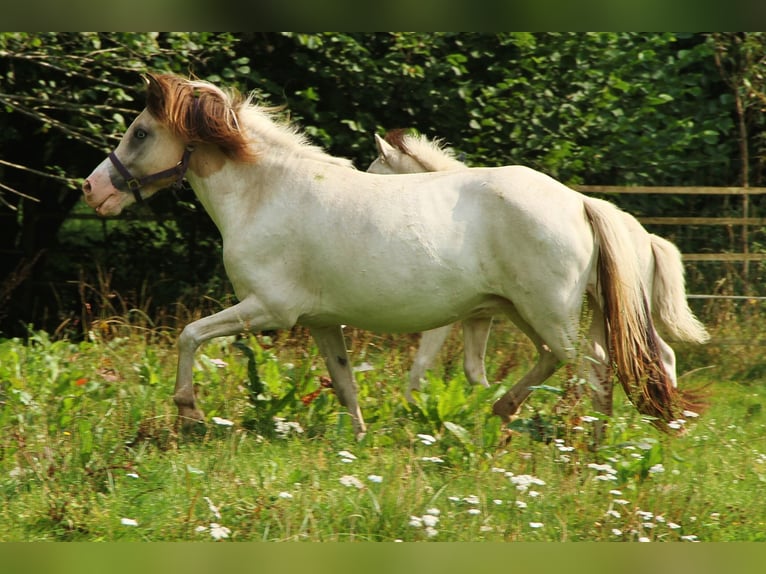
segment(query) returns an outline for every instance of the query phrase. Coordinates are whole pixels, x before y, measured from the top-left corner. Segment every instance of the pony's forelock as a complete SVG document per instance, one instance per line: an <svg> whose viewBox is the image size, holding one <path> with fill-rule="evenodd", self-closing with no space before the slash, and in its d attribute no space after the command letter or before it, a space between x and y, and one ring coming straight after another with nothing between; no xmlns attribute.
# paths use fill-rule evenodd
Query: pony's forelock
<svg viewBox="0 0 766 574"><path fill-rule="evenodd" d="M246 134L240 125L239 112L251 103L251 95L245 96L233 89L224 90L206 81L195 79L187 79L169 74L150 76L147 97L147 111L165 124L180 138L188 144L203 143L215 144L227 155L233 159L244 161L252 161L255 156Z"/></svg>
<svg viewBox="0 0 766 574"><path fill-rule="evenodd" d="M348 167L354 167L348 159L333 157L320 148L309 143L307 137L292 126L278 122L275 116L285 107L263 107L253 103L253 93L245 95L234 89L222 89L206 81L194 79L187 79L173 75L149 76L147 107L149 113L167 125L174 133L188 144L199 142L215 144L228 156L236 161L255 162L271 149L280 149L318 160ZM252 136L257 132L257 140Z"/></svg>

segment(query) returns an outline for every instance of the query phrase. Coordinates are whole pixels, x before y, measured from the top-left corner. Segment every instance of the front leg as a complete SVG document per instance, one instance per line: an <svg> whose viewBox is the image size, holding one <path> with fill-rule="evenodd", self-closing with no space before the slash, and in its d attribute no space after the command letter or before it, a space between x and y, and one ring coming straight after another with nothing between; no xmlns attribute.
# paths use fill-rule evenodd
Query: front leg
<svg viewBox="0 0 766 574"><path fill-rule="evenodd" d="M341 325L332 325L325 327L311 327L310 331L324 359L332 380L333 387L337 394L339 400L348 410L352 418L353 427L358 439L362 438L366 432L366 428L358 401L357 390L352 369L349 360L342 330Z"/></svg>
<svg viewBox="0 0 766 574"><path fill-rule="evenodd" d="M204 415L196 402L193 385L193 369L195 352L201 344L213 338L234 335L244 332L285 327L271 314L266 311L259 301L252 297L246 299L231 307L187 325L183 330L178 340L178 363L175 390L173 399L178 409L179 418L184 430L189 430L204 421Z"/></svg>

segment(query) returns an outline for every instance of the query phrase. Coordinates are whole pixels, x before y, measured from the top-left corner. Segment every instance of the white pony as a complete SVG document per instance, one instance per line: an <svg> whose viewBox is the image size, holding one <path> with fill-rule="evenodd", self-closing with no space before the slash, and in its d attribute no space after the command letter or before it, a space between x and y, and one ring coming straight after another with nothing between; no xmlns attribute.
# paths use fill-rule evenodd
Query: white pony
<svg viewBox="0 0 766 574"><path fill-rule="evenodd" d="M620 211L611 204L583 196L542 173L523 167L483 168L390 176L365 173L309 144L296 130L276 123L273 115L235 92L170 74L147 77L147 107L130 125L119 145L83 182L84 200L102 216L117 215L127 206L185 176L222 235L224 263L239 303L186 326L178 339L179 355L174 400L185 427L204 419L193 389L194 352L203 341L240 332L290 328L299 323L309 328L326 363L340 401L348 408L358 436L366 432L341 327L342 323L377 332L420 332L458 321L507 314L533 341L541 357L533 369L493 405L493 412L506 419L517 410L532 380L541 381L552 374L560 361L572 361L580 348L580 316L585 299L593 318L588 328L587 353L598 365L589 373L597 409L611 412L612 367L634 405L664 428L692 403L674 387L672 375L662 361L635 252Z"/></svg>
<svg viewBox="0 0 766 574"><path fill-rule="evenodd" d="M621 211L625 225L630 231L645 283L652 293L650 301L653 317L660 329L675 340L698 343L705 343L710 337L705 328L689 308L685 293L685 278L681 254L674 244L656 235L648 233L632 215ZM391 130L382 138L375 133L375 139L378 155L368 168L367 172L382 174L400 174L468 169L466 165L457 159L453 151L442 144L441 140L430 140L426 137L406 130ZM464 323L464 371L470 382L488 387L484 360L487 340L491 324L491 319L471 319ZM412 401L412 391L418 390L425 373L430 368L453 326L447 325L423 333L409 376L409 385L405 395ZM675 356L671 347L658 335L664 362L675 381ZM531 386L537 381L530 381Z"/></svg>

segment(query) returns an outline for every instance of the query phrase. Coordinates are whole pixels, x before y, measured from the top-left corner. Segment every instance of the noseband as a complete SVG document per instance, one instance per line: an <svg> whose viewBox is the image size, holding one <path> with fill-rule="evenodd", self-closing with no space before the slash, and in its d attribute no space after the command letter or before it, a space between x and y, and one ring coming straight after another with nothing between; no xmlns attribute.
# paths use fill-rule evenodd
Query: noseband
<svg viewBox="0 0 766 574"><path fill-rule="evenodd" d="M153 182L171 177L175 178L174 185L180 185L184 177L189 165L189 159L194 147L187 146L181 159L174 167L152 174L141 177L134 177L112 151L108 156L109 159L123 178L128 188L133 194L137 203L143 202L140 192L141 188Z"/></svg>

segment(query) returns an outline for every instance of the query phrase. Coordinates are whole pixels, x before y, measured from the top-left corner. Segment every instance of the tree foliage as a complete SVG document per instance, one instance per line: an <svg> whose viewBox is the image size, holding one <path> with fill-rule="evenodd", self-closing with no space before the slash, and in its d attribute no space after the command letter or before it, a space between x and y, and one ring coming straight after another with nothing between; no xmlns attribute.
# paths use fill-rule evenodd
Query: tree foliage
<svg viewBox="0 0 766 574"><path fill-rule="evenodd" d="M269 104L286 105L287 113L318 143L334 154L349 157L363 170L373 157L372 132L409 126L450 143L473 165L527 164L570 184L712 185L761 184L763 148L763 34L518 33L6 33L0 34L0 175L0 299L6 307L4 329L21 321L49 322L77 318L84 303L83 283L107 285L134 307L143 299L150 313L186 296L219 295L226 290L219 261L217 234L189 192L159 195L152 205L162 216L153 221L125 218L117 222L99 223L68 217L72 212L86 212L79 200L79 183L117 142L126 125L142 107L143 89L140 74L149 71L189 74L251 92ZM673 209L695 215L723 209L696 199L633 197L621 199L623 206L638 215ZM698 250L699 234L692 238L679 233L674 237L685 250Z"/></svg>

